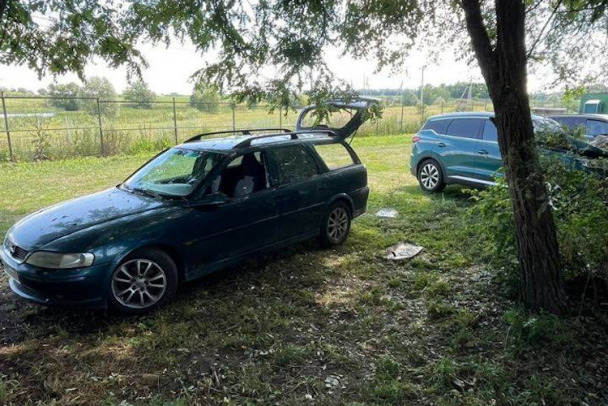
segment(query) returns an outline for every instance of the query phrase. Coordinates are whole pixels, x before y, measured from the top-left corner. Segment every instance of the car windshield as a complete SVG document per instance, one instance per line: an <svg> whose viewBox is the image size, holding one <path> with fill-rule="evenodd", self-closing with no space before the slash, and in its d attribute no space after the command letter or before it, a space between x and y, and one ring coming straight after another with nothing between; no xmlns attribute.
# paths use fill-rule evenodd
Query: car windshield
<svg viewBox="0 0 608 406"><path fill-rule="evenodd" d="M193 150L181 148L173 148L166 151L148 163L122 184L125 188L132 190L156 195L169 196L187 196L198 185L224 156L220 153Z"/></svg>

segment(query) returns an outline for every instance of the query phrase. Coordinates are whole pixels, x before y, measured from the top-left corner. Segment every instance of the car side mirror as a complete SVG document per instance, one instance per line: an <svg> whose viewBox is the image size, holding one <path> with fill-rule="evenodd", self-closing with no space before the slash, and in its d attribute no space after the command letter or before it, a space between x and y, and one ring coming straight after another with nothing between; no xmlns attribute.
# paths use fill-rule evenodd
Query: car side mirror
<svg viewBox="0 0 608 406"><path fill-rule="evenodd" d="M209 209L216 208L228 203L232 200L230 197L223 193L217 192L204 197L197 201L191 202L189 206L196 209Z"/></svg>

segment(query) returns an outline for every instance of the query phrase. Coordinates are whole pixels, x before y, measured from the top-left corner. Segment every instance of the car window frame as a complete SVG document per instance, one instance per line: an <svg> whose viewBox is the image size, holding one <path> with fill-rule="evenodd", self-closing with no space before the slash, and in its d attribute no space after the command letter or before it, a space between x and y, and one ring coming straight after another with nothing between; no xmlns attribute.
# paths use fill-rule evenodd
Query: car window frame
<svg viewBox="0 0 608 406"><path fill-rule="evenodd" d="M493 119L492 118L488 118L483 120L479 141L498 143L498 134L497 127ZM484 139L485 127L489 122L496 130L496 139L494 140L488 140Z"/></svg>
<svg viewBox="0 0 608 406"><path fill-rule="evenodd" d="M270 183L272 188L281 188L299 184L305 182L307 182L318 177L324 173L326 169L321 166L320 161L317 157L314 150L304 143L298 143L276 146L270 146L266 148L268 152L266 156L267 162L270 169ZM298 147L305 151L312 159L317 169L317 173L309 178L283 184L279 183L279 175L280 171L278 167L277 163L272 154L271 151L275 151L279 149L289 148L293 148Z"/></svg>
<svg viewBox="0 0 608 406"><path fill-rule="evenodd" d="M434 119L430 119L426 121L420 131L431 131L436 134L441 135L447 135L447 129L451 124L454 119L455 118L438 118ZM440 122L438 121L443 121L448 123L445 126L445 131L441 132L437 132L434 128L424 128L431 123L436 122Z"/></svg>
<svg viewBox="0 0 608 406"><path fill-rule="evenodd" d="M306 143L308 148L314 156L323 173L339 171L348 168L361 164L360 159L355 155L353 150L347 143L343 142L315 142L313 143ZM319 152L318 152L316 147L322 145L336 145L334 144L340 145L347 152L350 157L352 162L351 164L331 169L327 165L327 164Z"/></svg>
<svg viewBox="0 0 608 406"><path fill-rule="evenodd" d="M239 201L268 192L275 188L272 182L271 172L271 168L265 148L257 148L255 149L245 150L226 155L223 161L218 164L208 175L207 180L203 186L202 184L198 196L192 200L199 200L218 192L212 192L211 188L216 180L229 166L233 161L248 154L254 154L258 152L262 155L266 154L264 159L262 159L268 183L268 187L259 191L245 195L234 197L230 197L231 201Z"/></svg>
<svg viewBox="0 0 608 406"><path fill-rule="evenodd" d="M589 122L592 121L596 122L601 123L605 126L608 126L608 122L605 121L597 118L586 118L584 122L585 130L585 135L593 137L606 134L607 133L590 134L589 131Z"/></svg>
<svg viewBox="0 0 608 406"><path fill-rule="evenodd" d="M444 135L460 139L477 140L481 140L482 135L481 133L482 129L482 125L485 118L483 117L454 117L447 127L446 126L446 131ZM475 137L469 137L462 135L447 134L452 124L453 125L455 121L461 121L463 120L474 120L478 121L478 123Z"/></svg>

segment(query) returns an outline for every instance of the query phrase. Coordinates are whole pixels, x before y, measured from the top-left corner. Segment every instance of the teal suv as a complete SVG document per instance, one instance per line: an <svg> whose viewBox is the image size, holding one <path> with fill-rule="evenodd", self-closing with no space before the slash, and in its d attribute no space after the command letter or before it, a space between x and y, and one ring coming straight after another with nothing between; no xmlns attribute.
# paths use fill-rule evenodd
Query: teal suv
<svg viewBox="0 0 608 406"><path fill-rule="evenodd" d="M347 103L334 102L334 108L350 118L342 128L319 125L308 115L315 114L313 108L304 109L295 131L276 129L240 130L201 134L154 157L121 184L113 188L52 206L25 217L9 230L0 249L0 258L12 289L19 296L43 304L111 308L130 313L143 313L159 306L171 299L180 283L198 278L261 252L316 237L325 245L338 245L348 237L352 220L366 211L368 195L367 172L355 152L345 141L364 120L364 111L369 101L360 100Z"/></svg>
<svg viewBox="0 0 608 406"><path fill-rule="evenodd" d="M410 171L418 180L423 191L436 192L442 191L447 184L461 184L474 187L494 186L496 178L502 176L501 169L503 163L497 140L497 133L493 113L452 113L430 117L421 129L413 138L410 162ZM592 146L582 141L565 136L569 144L567 148L541 148L541 153L554 155L576 168L585 169L589 166L590 159L601 157L608 157L608 152ZM561 126L551 119L539 116L532 116L535 133L563 133Z"/></svg>

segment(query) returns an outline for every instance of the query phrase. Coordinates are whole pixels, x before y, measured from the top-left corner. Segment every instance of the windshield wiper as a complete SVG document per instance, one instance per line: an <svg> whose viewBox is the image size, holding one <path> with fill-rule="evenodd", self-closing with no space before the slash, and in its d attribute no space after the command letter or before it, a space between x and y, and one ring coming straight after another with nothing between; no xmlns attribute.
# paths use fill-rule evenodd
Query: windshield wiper
<svg viewBox="0 0 608 406"><path fill-rule="evenodd" d="M124 183L122 183L116 186L119 188L125 190L131 193L135 193L147 196L149 197L158 198L164 199L167 196L165 195L141 188L133 188L128 186Z"/></svg>
<svg viewBox="0 0 608 406"><path fill-rule="evenodd" d="M131 190L137 193L139 193L146 196L156 198L160 198L162 199L166 197L165 195L151 191L146 189L140 188L131 188Z"/></svg>

